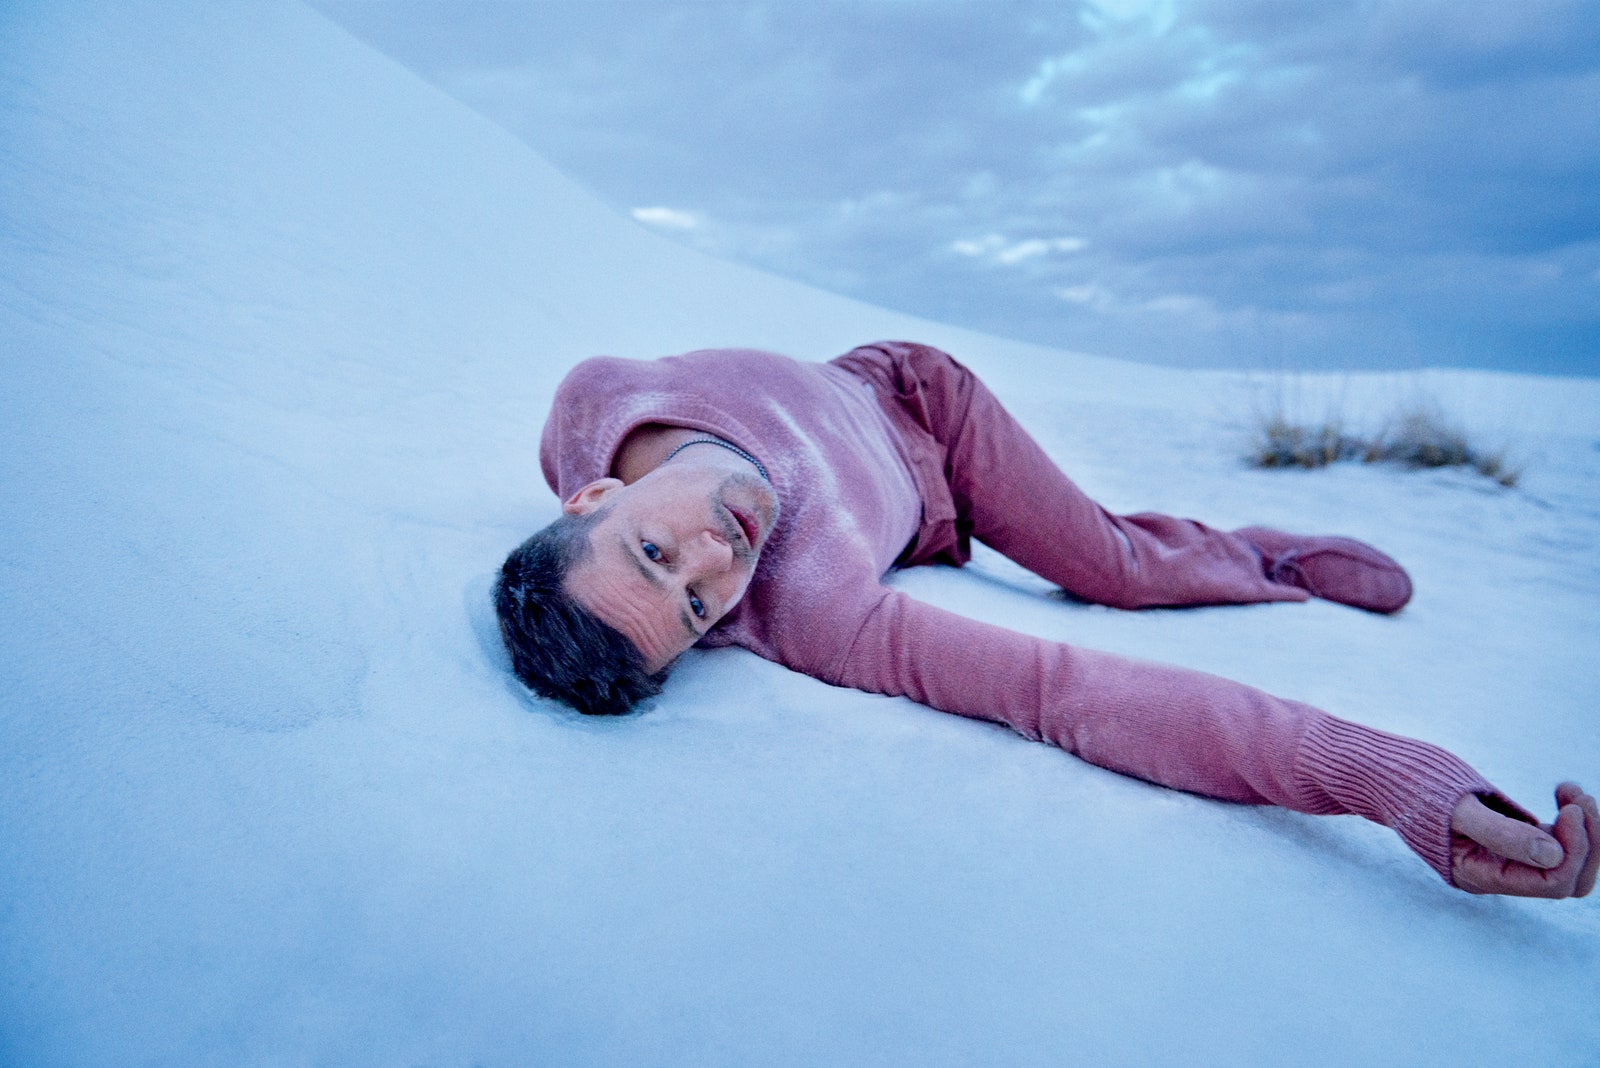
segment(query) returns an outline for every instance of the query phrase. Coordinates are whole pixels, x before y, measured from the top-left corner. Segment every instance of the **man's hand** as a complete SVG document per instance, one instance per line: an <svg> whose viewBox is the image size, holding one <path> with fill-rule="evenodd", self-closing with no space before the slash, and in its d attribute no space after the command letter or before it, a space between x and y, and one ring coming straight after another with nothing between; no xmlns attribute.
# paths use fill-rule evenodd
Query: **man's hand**
<svg viewBox="0 0 1600 1068"><path fill-rule="evenodd" d="M1555 791L1559 811L1555 823L1541 827L1494 811L1477 796L1468 794L1455 807L1452 817L1453 876L1457 887L1471 893L1553 898L1584 897L1594 888L1600 865L1600 806L1575 783L1564 782Z"/></svg>

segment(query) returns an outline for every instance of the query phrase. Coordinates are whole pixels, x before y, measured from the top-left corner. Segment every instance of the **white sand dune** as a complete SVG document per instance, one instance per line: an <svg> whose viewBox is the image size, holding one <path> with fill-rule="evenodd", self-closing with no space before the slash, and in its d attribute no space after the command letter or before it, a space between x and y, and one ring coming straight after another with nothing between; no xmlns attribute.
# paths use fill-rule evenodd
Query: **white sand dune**
<svg viewBox="0 0 1600 1068"><path fill-rule="evenodd" d="M1452 748L1541 812L1558 777L1600 778L1593 636L1600 626L1600 383L1459 372L1302 383L1373 402L1423 387L1514 438L1531 465L1523 490L1503 493L1465 475L1355 468L1303 474L1246 471L1235 457L1251 403L1270 387L1238 375L1181 373L1025 346L902 317L689 253L612 214L508 136L301 6L17 0L0 9L0 1064L14 1065L527 1065L1594 1064L1600 1055L1600 907L1472 898L1447 888L1382 827L1209 802L1115 776L1001 730L804 679L737 650L690 654L656 709L621 721L589 721L527 696L507 676L485 597L502 554L556 510L537 473L536 440L555 383L577 359L741 343L821 360L880 336L944 345L981 371L1086 487L1110 506L1340 531L1377 540L1413 568L1420 594L1398 618L1376 618L1326 604L1130 614L1069 604L993 555L962 572L922 569L893 580L929 601L1047 636L1207 669Z"/></svg>

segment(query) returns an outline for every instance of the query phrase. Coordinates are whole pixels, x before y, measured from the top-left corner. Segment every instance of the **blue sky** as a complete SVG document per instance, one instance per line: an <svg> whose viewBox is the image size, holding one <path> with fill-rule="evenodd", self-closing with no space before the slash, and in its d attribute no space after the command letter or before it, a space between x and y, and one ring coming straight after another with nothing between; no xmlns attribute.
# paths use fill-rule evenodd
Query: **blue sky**
<svg viewBox="0 0 1600 1068"><path fill-rule="evenodd" d="M1012 337L1162 364L1278 368L1472 366L1600 376L1600 2L1288 2L1092 0L1080 3L808 2L444 2L440 0L316 0L318 9L515 133L604 200L679 241L871 302Z"/></svg>

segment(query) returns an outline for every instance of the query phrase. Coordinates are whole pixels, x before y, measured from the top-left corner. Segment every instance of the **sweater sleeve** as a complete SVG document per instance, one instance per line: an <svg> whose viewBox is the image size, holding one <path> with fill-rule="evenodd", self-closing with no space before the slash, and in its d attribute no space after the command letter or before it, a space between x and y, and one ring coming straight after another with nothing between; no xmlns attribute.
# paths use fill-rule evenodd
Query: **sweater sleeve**
<svg viewBox="0 0 1600 1068"><path fill-rule="evenodd" d="M1057 644L968 619L879 586L850 642L824 677L839 685L912 698L942 711L1004 723L1030 739L1047 741L1096 765L1170 787L1236 802L1277 805L1310 814L1358 814L1395 830L1411 849L1451 884L1450 820L1454 807L1466 793L1494 793L1489 783L1465 762L1439 747L1348 722L1300 702L1281 699L1242 684L1200 672Z"/></svg>

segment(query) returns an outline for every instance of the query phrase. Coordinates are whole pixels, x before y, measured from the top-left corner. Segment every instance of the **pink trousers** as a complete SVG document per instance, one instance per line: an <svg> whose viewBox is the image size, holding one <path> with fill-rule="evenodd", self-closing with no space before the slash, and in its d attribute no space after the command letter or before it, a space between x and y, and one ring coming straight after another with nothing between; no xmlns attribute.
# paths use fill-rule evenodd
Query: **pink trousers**
<svg viewBox="0 0 1600 1068"><path fill-rule="evenodd" d="M832 362L873 384L905 445L924 505L922 527L899 562L907 566L929 562L966 563L973 537L1082 600L1121 608L1306 600L1306 591L1267 579L1258 551L1243 537L1190 520L1149 513L1115 516L1094 502L1061 471L973 373L941 350L910 342L882 342L853 350Z"/></svg>

